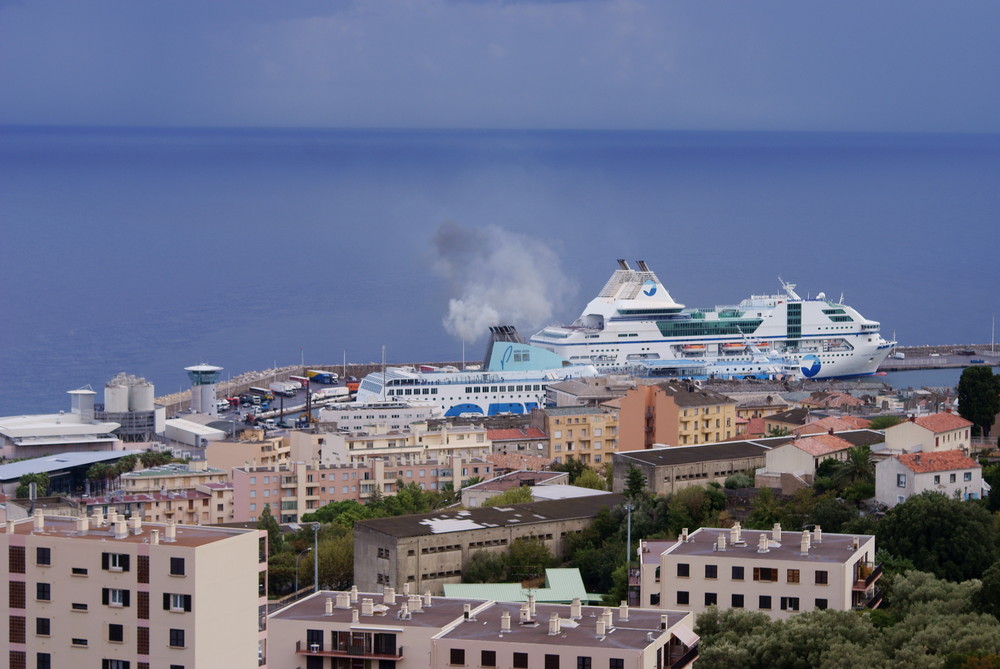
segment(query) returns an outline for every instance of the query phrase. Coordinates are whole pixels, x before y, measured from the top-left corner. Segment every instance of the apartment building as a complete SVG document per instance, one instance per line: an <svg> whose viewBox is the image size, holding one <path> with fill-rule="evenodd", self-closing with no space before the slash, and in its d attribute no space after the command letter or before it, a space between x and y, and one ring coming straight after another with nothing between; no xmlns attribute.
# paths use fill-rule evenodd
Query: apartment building
<svg viewBox="0 0 1000 669"><path fill-rule="evenodd" d="M264 663L266 635L266 535L263 531L145 523L137 516L127 520L113 513L108 516L54 517L38 514L21 522L8 521L0 537L5 558L0 565L7 586L0 590L0 606L9 622L0 626L0 642L7 650L6 666L12 669L79 667L127 669L218 667L252 667Z"/></svg>
<svg viewBox="0 0 1000 669"><path fill-rule="evenodd" d="M203 525L234 522L233 487L230 482L211 482L207 483L197 483L191 488L153 492L126 493L119 491L106 495L93 497L85 496L77 500L80 510L89 515L96 513L106 515L113 511L125 517L139 516L148 522L161 523L173 522L182 524Z"/></svg>
<svg viewBox="0 0 1000 669"><path fill-rule="evenodd" d="M377 426L385 427L392 431L403 431L412 423L432 419L441 414L441 409L431 405L412 405L401 402L390 402L368 403L348 402L319 409L318 418L321 424L330 424L340 430L358 432Z"/></svg>
<svg viewBox="0 0 1000 669"><path fill-rule="evenodd" d="M725 395L685 382L668 382L650 385L641 385L629 391L620 401L619 425L620 429L619 451L629 451L653 448L655 444L666 446L683 446L723 441L736 434L736 402Z"/></svg>
<svg viewBox="0 0 1000 669"><path fill-rule="evenodd" d="M550 437L550 451L544 455L551 458L556 462L563 462L570 459L576 459L588 465L599 465L610 461L612 453L618 451L619 410L604 406L567 406L565 407L551 407L533 414L533 419L543 421L539 427Z"/></svg>
<svg viewBox="0 0 1000 669"><path fill-rule="evenodd" d="M397 493L399 480L406 484L413 483L426 490L439 490L450 484L456 491L473 476L492 477L493 467L489 462L477 459L467 461L457 455L443 460L425 459L372 458L356 464L326 465L319 462L296 462L278 467L237 468L233 470L233 515L235 522L256 521L266 504L270 506L271 513L283 523L300 522L302 514L317 510L330 503L349 500L364 503L377 492L386 497Z"/></svg>
<svg viewBox="0 0 1000 669"><path fill-rule="evenodd" d="M319 669L375 666L413 669L466 667L517 669L539 668L554 669L681 669L691 666L698 656L698 637L692 630L694 617L687 612L582 606L577 599L571 604L501 603L489 600L437 597L412 593L405 584L399 594L389 586L380 593L323 591L272 614L269 620L272 640L269 665L275 669Z"/></svg>
<svg viewBox="0 0 1000 669"><path fill-rule="evenodd" d="M959 450L897 454L878 463L875 472L876 500L889 507L902 503L912 496L928 491L938 492L950 497L957 497L964 500L981 499L983 491L982 466Z"/></svg>
<svg viewBox="0 0 1000 669"><path fill-rule="evenodd" d="M883 570L874 563L875 539L869 535L826 534L818 527L811 532L783 532L777 523L771 531L744 530L737 524L732 528L701 528L692 533L683 532L677 541L643 541L639 547L640 567L630 575L630 583L639 588L639 604L700 613L713 605L722 608L742 608L765 613L774 619L788 618L797 612L823 609L846 610L878 607L882 596L876 584Z"/></svg>
<svg viewBox="0 0 1000 669"><path fill-rule="evenodd" d="M885 429L885 437L886 449L893 452L899 452L959 450L969 453L973 423L950 411L921 416L910 416L908 420Z"/></svg>
<svg viewBox="0 0 1000 669"><path fill-rule="evenodd" d="M122 490L128 494L194 489L198 485L210 483L221 483L228 480L229 474L228 470L210 467L205 460L183 464L173 463L129 472L121 476Z"/></svg>
<svg viewBox="0 0 1000 669"><path fill-rule="evenodd" d="M536 427L527 426L519 428L487 428L487 436L492 445L493 454L502 454L519 453L536 456L547 457L550 447L548 434ZM532 415L540 412L536 411L532 412Z"/></svg>
<svg viewBox="0 0 1000 669"><path fill-rule="evenodd" d="M276 466L289 463L291 453L290 440L287 434L269 436L262 430L244 430L239 440L220 440L209 443L205 450L205 459L209 466L227 472L236 467Z"/></svg>
<svg viewBox="0 0 1000 669"><path fill-rule="evenodd" d="M562 556L566 549L566 536L589 527L600 509L622 503L623 495L605 494L578 498L520 504L505 508L489 507L455 511L443 510L432 513L366 520L356 523L354 533L354 580L360 589L372 591L409 584L414 592L429 591L435 594L443 593L443 584L461 582L462 570L473 553L481 550L504 551L518 538L534 538L543 542L553 555Z"/></svg>
<svg viewBox="0 0 1000 669"><path fill-rule="evenodd" d="M328 465L362 463L368 459L387 457L404 460L441 459L458 456L468 460L475 458L484 459L491 453L491 444L487 436L487 430L481 425L452 424L441 422L431 425L426 422L416 422L405 431L395 431L383 426L377 426L363 432L304 432L290 434L293 460L309 461L316 460Z"/></svg>

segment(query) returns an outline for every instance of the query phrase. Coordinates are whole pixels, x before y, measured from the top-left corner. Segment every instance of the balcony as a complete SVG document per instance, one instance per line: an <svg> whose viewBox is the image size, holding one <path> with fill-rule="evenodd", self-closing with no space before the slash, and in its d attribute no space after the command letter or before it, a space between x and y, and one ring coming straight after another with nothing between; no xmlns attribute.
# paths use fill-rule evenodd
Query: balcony
<svg viewBox="0 0 1000 669"><path fill-rule="evenodd" d="M852 587L852 591L866 591L874 584L883 573L883 569L882 565L874 565L871 563L858 563L855 570L855 582Z"/></svg>
<svg viewBox="0 0 1000 669"><path fill-rule="evenodd" d="M698 658L698 646L697 643L676 659L671 658L671 661L669 665L670 669L682 669L691 665Z"/></svg>
<svg viewBox="0 0 1000 669"><path fill-rule="evenodd" d="M879 588L873 587L869 593L854 593L852 597L852 609L856 610L871 609L877 608L883 602L883 591Z"/></svg>
<svg viewBox="0 0 1000 669"><path fill-rule="evenodd" d="M403 646L393 649L385 649L381 651L369 650L363 645L347 645L332 649L328 644L320 643L314 643L310 644L305 641L297 640L295 652L300 655L345 658L358 658L374 660L393 660L398 661L403 658Z"/></svg>
<svg viewBox="0 0 1000 669"><path fill-rule="evenodd" d="M641 578L640 569L633 568L629 570L629 577L628 581L630 586L637 586L641 585Z"/></svg>

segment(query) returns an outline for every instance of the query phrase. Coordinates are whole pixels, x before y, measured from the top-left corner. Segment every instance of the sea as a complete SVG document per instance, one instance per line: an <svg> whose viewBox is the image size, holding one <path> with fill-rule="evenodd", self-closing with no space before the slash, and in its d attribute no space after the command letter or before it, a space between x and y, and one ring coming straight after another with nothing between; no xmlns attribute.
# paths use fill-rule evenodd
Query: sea
<svg viewBox="0 0 1000 669"><path fill-rule="evenodd" d="M646 260L678 302L703 307L736 303L747 296L780 292L779 278L796 284L799 294L843 299L904 345L989 343L993 316L1000 308L1000 135L962 135L589 131L69 128L5 127L0 129L0 317L0 416L70 409L66 391L88 385L98 391L119 371L147 378L161 396L189 386L183 367L204 362L223 367L222 378L281 365L379 361L393 362L480 359L488 321L514 323L526 336L547 323L572 321L617 267L616 259Z"/></svg>

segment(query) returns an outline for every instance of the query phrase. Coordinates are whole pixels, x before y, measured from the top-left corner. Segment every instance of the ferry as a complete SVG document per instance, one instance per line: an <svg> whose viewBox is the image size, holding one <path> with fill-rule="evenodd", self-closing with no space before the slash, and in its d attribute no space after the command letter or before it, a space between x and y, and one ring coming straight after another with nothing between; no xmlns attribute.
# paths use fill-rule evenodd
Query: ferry
<svg viewBox="0 0 1000 669"><path fill-rule="evenodd" d="M565 357L571 364L592 364L603 373L625 370L640 360L647 366L658 360L729 364L753 363L755 355L751 348L784 361L785 371L802 378L831 378L873 375L896 343L881 338L879 322L868 320L841 301L834 302L821 293L811 299L802 299L795 291L795 284L780 281L785 294L749 296L737 305L695 309L676 302L644 261L637 261L638 269L619 259L619 268L573 324L546 327L529 339L531 344Z"/></svg>
<svg viewBox="0 0 1000 669"><path fill-rule="evenodd" d="M546 404L547 385L569 379L599 376L597 368L591 364L571 364L556 353L525 343L512 325L490 327L491 334L483 366L476 370L458 370L452 367L437 368L389 367L382 371L369 374L362 378L355 401L362 403L393 401L412 402L416 401L429 402L439 406L446 416L516 414L525 414Z"/></svg>

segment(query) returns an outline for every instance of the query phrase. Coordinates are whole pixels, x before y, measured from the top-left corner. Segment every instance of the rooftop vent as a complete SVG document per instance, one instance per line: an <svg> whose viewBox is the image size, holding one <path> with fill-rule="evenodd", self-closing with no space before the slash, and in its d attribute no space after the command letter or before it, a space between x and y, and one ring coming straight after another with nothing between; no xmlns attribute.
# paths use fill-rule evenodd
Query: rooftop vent
<svg viewBox="0 0 1000 669"><path fill-rule="evenodd" d="M510 625L511 617L509 611L504 610L501 616L501 632L511 632L511 623Z"/></svg>

